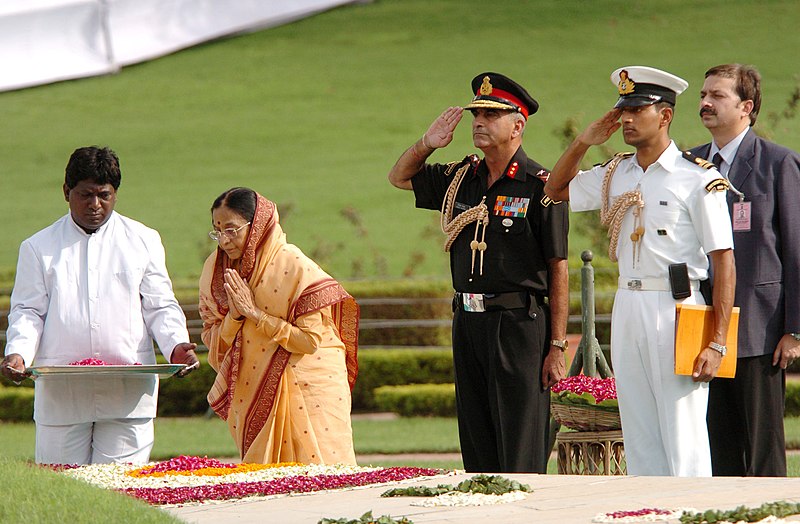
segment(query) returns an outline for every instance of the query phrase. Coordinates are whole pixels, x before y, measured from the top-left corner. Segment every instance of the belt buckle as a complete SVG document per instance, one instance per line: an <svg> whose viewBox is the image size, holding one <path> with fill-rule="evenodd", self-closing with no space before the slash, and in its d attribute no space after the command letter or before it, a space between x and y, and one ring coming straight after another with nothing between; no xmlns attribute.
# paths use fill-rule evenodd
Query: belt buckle
<svg viewBox="0 0 800 524"><path fill-rule="evenodd" d="M466 293L461 293L463 307L464 311L471 312L485 312L484 294Z"/></svg>
<svg viewBox="0 0 800 524"><path fill-rule="evenodd" d="M642 288L642 281L638 279L632 279L627 281L627 288L630 290L641 290Z"/></svg>

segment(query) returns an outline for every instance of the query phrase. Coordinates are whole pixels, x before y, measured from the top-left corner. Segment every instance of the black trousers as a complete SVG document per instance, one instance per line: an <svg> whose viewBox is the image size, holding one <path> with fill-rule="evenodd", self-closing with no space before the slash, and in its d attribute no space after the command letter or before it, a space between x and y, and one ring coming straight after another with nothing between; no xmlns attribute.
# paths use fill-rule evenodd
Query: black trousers
<svg viewBox="0 0 800 524"><path fill-rule="evenodd" d="M772 353L761 356L741 358L737 361L736 377L732 379L715 378L710 384L707 420L711 450L713 476L787 476L784 429L785 385L785 372L779 367L772 365Z"/></svg>
<svg viewBox="0 0 800 524"><path fill-rule="evenodd" d="M549 312L546 306L534 306L530 311L526 308L485 312L466 312L460 309L455 310L453 329L453 349L459 434L464 467L469 472L522 472L545 473L549 454L548 444L550 392L542 388L541 379L542 366L549 339Z"/></svg>

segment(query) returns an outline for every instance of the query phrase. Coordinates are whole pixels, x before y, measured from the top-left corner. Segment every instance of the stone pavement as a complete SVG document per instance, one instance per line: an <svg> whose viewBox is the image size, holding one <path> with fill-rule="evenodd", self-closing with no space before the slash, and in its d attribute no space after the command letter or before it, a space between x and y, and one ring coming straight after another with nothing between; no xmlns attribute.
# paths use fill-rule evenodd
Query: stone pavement
<svg viewBox="0 0 800 524"><path fill-rule="evenodd" d="M416 524L427 523L456 524L493 522L499 524L535 523L540 524L557 523L561 524L588 523L598 514L620 510L693 508L697 510L730 509L740 505L755 507L763 503L782 500L800 503L800 478L678 478L668 477L539 475L529 474L504 474L528 485L534 490L524 500L500 505L469 507L440 507L430 508L411 506L412 497L381 498L380 494L388 488L383 486L251 500L166 508L168 512L189 523L265 523L316 524L322 517L355 519L371 509L375 518L382 515L405 516ZM434 486L440 483L455 484L473 475L463 473L458 475L425 480L416 479L394 484L403 486L414 485ZM800 522L800 515L786 520Z"/></svg>

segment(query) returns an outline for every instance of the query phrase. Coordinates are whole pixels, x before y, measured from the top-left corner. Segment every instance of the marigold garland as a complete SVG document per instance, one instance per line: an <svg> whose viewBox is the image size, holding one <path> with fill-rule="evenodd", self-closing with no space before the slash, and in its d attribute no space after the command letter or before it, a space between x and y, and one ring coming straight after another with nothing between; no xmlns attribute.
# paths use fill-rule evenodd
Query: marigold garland
<svg viewBox="0 0 800 524"><path fill-rule="evenodd" d="M304 464L293 462L284 462L273 464L255 464L251 463L233 464L227 464L221 463L218 465L203 467L199 467L195 469L172 469L156 470L156 467L144 467L129 471L124 474L135 478L146 477L187 476L222 476L240 473L249 473L268 469L297 466L301 466Z"/></svg>

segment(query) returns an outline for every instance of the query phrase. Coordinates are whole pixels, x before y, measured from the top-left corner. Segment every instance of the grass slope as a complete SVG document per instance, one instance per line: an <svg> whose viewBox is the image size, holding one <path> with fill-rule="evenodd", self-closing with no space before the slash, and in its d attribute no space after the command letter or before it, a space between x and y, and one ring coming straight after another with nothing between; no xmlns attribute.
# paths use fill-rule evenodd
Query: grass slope
<svg viewBox="0 0 800 524"><path fill-rule="evenodd" d="M0 476L3 480L3 487L7 495L0 500L0 522L68 523L83 524L103 524L111 522L124 522L130 524L153 524L180 523L180 520L157 508L152 507L141 501L119 493L95 487L48 470L0 456ZM94 507L102 511L93 511Z"/></svg>
<svg viewBox="0 0 800 524"><path fill-rule="evenodd" d="M119 152L124 172L118 210L160 230L167 248L169 266L175 277L193 282L213 244L207 239L210 202L223 190L239 184L253 187L282 205L288 237L340 278L384 274L447 275L447 265L435 227L434 213L414 210L412 196L391 188L384 178L394 161L445 107L469 101L469 79L484 69L505 72L528 87L542 105L527 131L525 151L546 165L552 165L564 147L555 131L571 118L581 127L610 107L616 97L607 75L618 66L639 63L664 68L689 80L689 91L679 99L673 134L685 147L708 139L696 115L697 95L706 67L734 60L758 65L765 79L762 115L782 110L795 84L799 13L795 1L664 0L660 2L521 0L500 0L490 6L477 0L378 0L370 4L345 7L287 25L196 47L149 63L128 67L118 75L67 82L0 94L3 193L0 270L9 275L15 267L18 242L66 212L60 189L67 157L76 146L107 143ZM455 160L472 151L468 120L458 128L453 145L433 156L435 161ZM776 140L800 150L800 122L790 118L771 129ZM584 239L572 238L573 253L584 249ZM610 147L625 148L618 136Z"/></svg>

